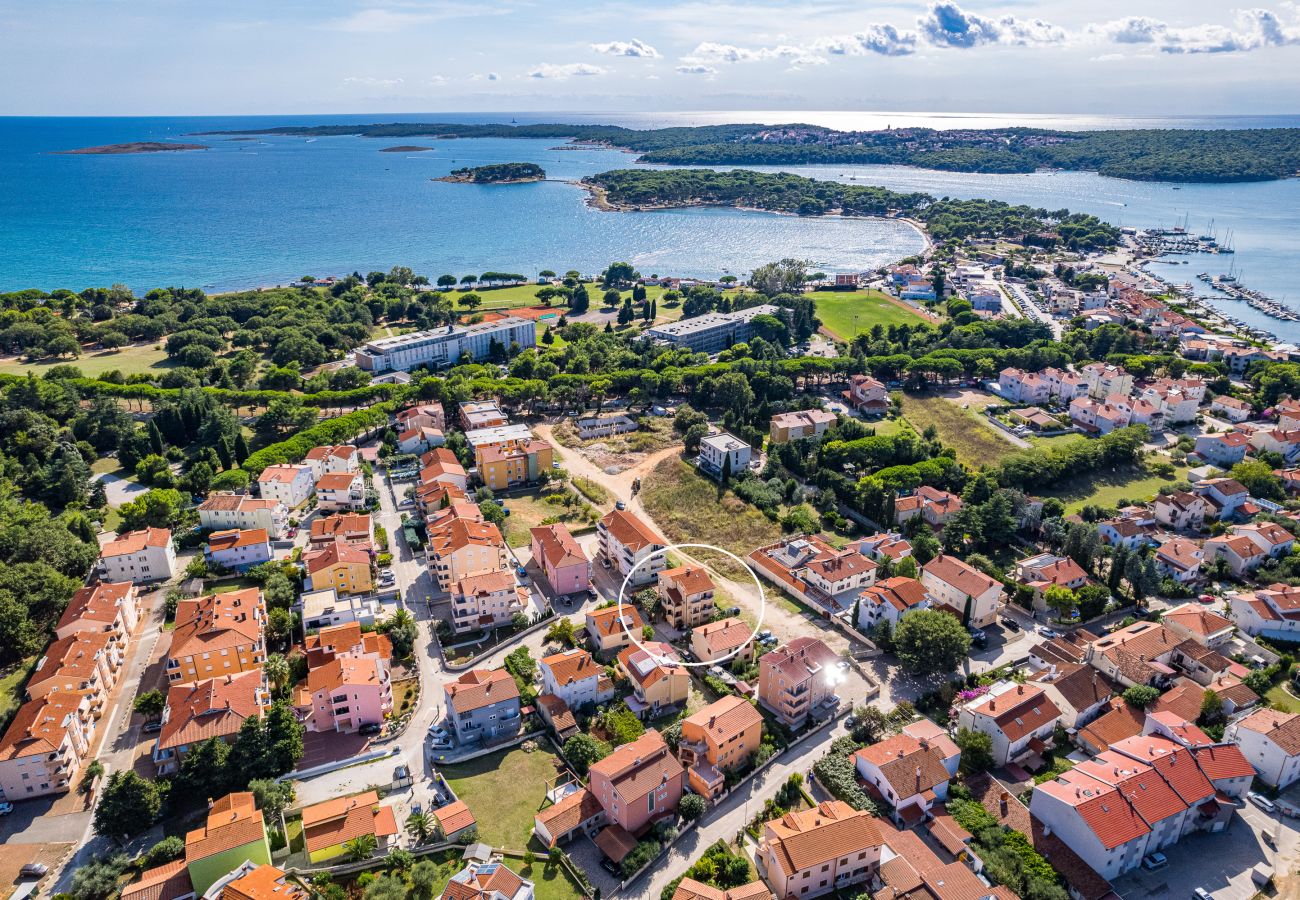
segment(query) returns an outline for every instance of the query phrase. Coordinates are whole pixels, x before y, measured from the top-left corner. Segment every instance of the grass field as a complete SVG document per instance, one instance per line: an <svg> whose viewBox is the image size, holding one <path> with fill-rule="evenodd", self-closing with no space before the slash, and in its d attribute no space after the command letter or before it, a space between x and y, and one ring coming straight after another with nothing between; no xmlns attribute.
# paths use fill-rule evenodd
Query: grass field
<svg viewBox="0 0 1300 900"><path fill-rule="evenodd" d="M537 900L582 900L583 895L561 867L547 864L543 854L541 859L531 866L525 865L520 858L504 857L504 864L523 878L534 883L534 895ZM421 861L427 860L436 864L439 869L439 876L433 887L432 896L441 897L446 886L453 875L466 867L459 849L420 857Z"/></svg>
<svg viewBox="0 0 1300 900"><path fill-rule="evenodd" d="M563 522L570 525L586 524L597 516L596 511L579 497L569 506L545 500L547 496L557 494L563 497L573 497L572 493L560 488L555 489L531 490L525 493L513 494L499 498L511 512L505 523L505 536L511 548L526 546L531 542L531 529L550 517L557 517Z"/></svg>
<svg viewBox="0 0 1300 900"><path fill-rule="evenodd" d="M721 491L716 483L699 475L688 463L671 456L657 465L645 479L640 498L651 516L661 525L669 542L714 544L743 558L753 549L779 540L782 533L779 525L768 520L759 510L728 491ZM723 575L745 582L750 576L730 558L706 552L689 551L692 555L715 565Z"/></svg>
<svg viewBox="0 0 1300 900"><path fill-rule="evenodd" d="M919 434L934 425L942 444L955 450L958 461L974 468L995 463L1005 456L1019 449L991 426L981 420L978 414L939 396L921 396L908 394L904 395L902 412L904 417Z"/></svg>
<svg viewBox="0 0 1300 900"><path fill-rule="evenodd" d="M1274 684L1265 695L1264 699L1268 706L1290 713L1300 713L1300 700L1287 691L1285 681Z"/></svg>
<svg viewBox="0 0 1300 900"><path fill-rule="evenodd" d="M440 770L458 798L467 804L477 820L480 840L495 846L522 849L527 846L532 832L534 816L544 802L544 783L556 776L559 759L543 742L538 750L529 754L517 748L501 753L484 756L458 765L441 766Z"/></svg>
<svg viewBox="0 0 1300 900"><path fill-rule="evenodd" d="M1186 467L1179 467L1172 478L1163 478L1140 468L1129 466L1115 470L1096 472L1038 491L1039 495L1056 497L1065 502L1067 513L1075 513L1088 504L1109 507L1117 506L1120 499L1138 502L1152 499L1161 487L1186 478L1187 471Z"/></svg>
<svg viewBox="0 0 1300 900"><path fill-rule="evenodd" d="M37 657L33 656L0 673L0 731L4 728L22 704L25 684L36 664Z"/></svg>
<svg viewBox="0 0 1300 900"><path fill-rule="evenodd" d="M1089 439L1079 434L1071 433L1070 434L1056 435L1047 437L1031 436L1027 438L1035 447L1039 447L1045 449L1063 446L1081 440Z"/></svg>
<svg viewBox="0 0 1300 900"><path fill-rule="evenodd" d="M866 331L879 322L883 326L907 324L915 325L927 321L924 317L901 307L877 291L856 291L852 292L816 292L810 295L814 300L818 317L829 332L841 340L850 340L862 331Z"/></svg>
<svg viewBox="0 0 1300 900"><path fill-rule="evenodd" d="M522 285L514 285L495 288L475 288L471 291L483 299L479 310L492 310L530 306L540 304L535 294L544 286L530 283ZM592 309L600 308L604 289L597 283L585 283L590 299ZM657 299L665 290L659 286L647 286L647 296L652 299ZM457 288L449 294L452 301L470 291ZM631 296L631 289L621 292L623 297ZM556 304L559 309L565 309Z"/></svg>
<svg viewBox="0 0 1300 900"><path fill-rule="evenodd" d="M57 365L75 365L86 377L95 377L113 370L119 370L125 375L141 373L159 374L159 370L165 368L166 353L156 348L155 344L129 346L117 351L103 351L88 353L75 359L44 360L30 363L18 357L6 357L0 360L0 372L11 374L24 374L30 371L40 375Z"/></svg>

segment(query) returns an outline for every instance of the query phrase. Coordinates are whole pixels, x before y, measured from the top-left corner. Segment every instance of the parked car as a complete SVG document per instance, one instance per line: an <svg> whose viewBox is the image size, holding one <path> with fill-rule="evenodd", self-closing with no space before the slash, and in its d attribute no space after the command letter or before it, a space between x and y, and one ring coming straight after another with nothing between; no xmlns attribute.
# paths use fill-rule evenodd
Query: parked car
<svg viewBox="0 0 1300 900"><path fill-rule="evenodd" d="M1276 804L1271 800L1263 795L1256 792L1249 792L1247 798L1259 808L1269 813L1273 813L1276 809Z"/></svg>
<svg viewBox="0 0 1300 900"><path fill-rule="evenodd" d="M5 801L0 801L0 815L7 815L13 812L14 808L13 803Z"/></svg>
<svg viewBox="0 0 1300 900"><path fill-rule="evenodd" d="M838 669L841 671L848 671L850 668L850 663L846 660L841 660L836 663L837 670Z"/></svg>
<svg viewBox="0 0 1300 900"><path fill-rule="evenodd" d="M1155 871L1162 869L1168 865L1168 859L1162 852L1153 852L1142 859L1142 866L1149 871Z"/></svg>
<svg viewBox="0 0 1300 900"><path fill-rule="evenodd" d="M985 649L988 644L987 634L982 630L978 628L970 628L969 631L973 644L980 649Z"/></svg>
<svg viewBox="0 0 1300 900"><path fill-rule="evenodd" d="M1021 632L1021 627L1017 621L1011 618L1002 618L1000 621L1003 627L1007 630L1013 632Z"/></svg>
<svg viewBox="0 0 1300 900"><path fill-rule="evenodd" d="M364 723L358 730L359 734L368 736L379 734L382 730L382 725L379 723Z"/></svg>
<svg viewBox="0 0 1300 900"><path fill-rule="evenodd" d="M757 634L757 639L761 642L767 642L775 639L773 632L765 629Z"/></svg>
<svg viewBox="0 0 1300 900"><path fill-rule="evenodd" d="M615 503L616 510L622 511L627 509L626 502L620 500Z"/></svg>
<svg viewBox="0 0 1300 900"><path fill-rule="evenodd" d="M20 870L20 877L32 877L41 878L48 874L49 870L48 865L41 863L27 863Z"/></svg>
<svg viewBox="0 0 1300 900"><path fill-rule="evenodd" d="M1049 638L1054 638L1059 636L1058 632L1046 626L1039 626L1037 630L1042 637Z"/></svg>
<svg viewBox="0 0 1300 900"><path fill-rule="evenodd" d="M605 556L601 556L601 563L602 567L606 569L610 569L611 565L609 559Z"/></svg>
<svg viewBox="0 0 1300 900"><path fill-rule="evenodd" d="M602 856L600 863L601 868L611 875L617 878L622 878L622 873L620 867L607 857Z"/></svg>
<svg viewBox="0 0 1300 900"><path fill-rule="evenodd" d="M161 732L163 726L161 721L151 721L144 724L142 732L148 734Z"/></svg>
<svg viewBox="0 0 1300 900"><path fill-rule="evenodd" d="M434 740L431 744L432 749L436 751L443 751L452 749L453 744L450 740L442 739L440 740Z"/></svg>
<svg viewBox="0 0 1300 900"><path fill-rule="evenodd" d="M1193 890L1193 897L1197 900L1212 900L1212 896L1204 888L1198 887Z"/></svg>

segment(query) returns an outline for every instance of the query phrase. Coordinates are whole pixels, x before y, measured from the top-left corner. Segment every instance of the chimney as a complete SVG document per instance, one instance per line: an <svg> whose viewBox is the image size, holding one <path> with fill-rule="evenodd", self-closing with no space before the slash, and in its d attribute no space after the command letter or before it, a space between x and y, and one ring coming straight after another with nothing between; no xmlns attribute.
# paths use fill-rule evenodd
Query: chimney
<svg viewBox="0 0 1300 900"><path fill-rule="evenodd" d="M212 798L208 797L210 798L207 798L207 805L208 809L210 809L214 806L214 802Z"/></svg>
<svg viewBox="0 0 1300 900"><path fill-rule="evenodd" d="M1010 797L1006 791L1002 791L999 800L999 810L1002 817L1006 816L1008 812L1008 805Z"/></svg>
<svg viewBox="0 0 1300 900"><path fill-rule="evenodd" d="M1020 683L1017 687L1017 695L1024 695L1024 685Z"/></svg>

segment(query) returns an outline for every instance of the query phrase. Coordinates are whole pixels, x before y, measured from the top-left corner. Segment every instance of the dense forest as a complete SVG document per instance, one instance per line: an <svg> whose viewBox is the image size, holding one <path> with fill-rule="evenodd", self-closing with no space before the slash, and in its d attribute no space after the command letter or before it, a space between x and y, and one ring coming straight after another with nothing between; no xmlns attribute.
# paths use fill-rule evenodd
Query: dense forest
<svg viewBox="0 0 1300 900"><path fill-rule="evenodd" d="M1300 170L1300 129L1146 129L1072 132L1022 128L983 130L942 130L910 128L844 132L818 126L744 124L639 130L603 125L542 124L515 126L496 124L392 123L388 124L281 127L218 134L360 135L372 137L499 138L569 139L606 144L639 152L641 161L678 165L894 164L963 172L1025 173L1044 167L1076 171L1095 171L1107 176L1136 180L1219 182L1270 180L1295 176Z"/></svg>
<svg viewBox="0 0 1300 900"><path fill-rule="evenodd" d="M547 175L542 167L533 163L513 162L455 169L444 178L438 180L484 184L512 183L541 180Z"/></svg>
<svg viewBox="0 0 1300 900"><path fill-rule="evenodd" d="M1090 249L1114 246L1119 238L1119 230L1090 215L1040 209L986 200L938 200L924 193L896 193L885 188L810 179L785 173L761 173L748 170L717 171L710 169L622 169L590 176L583 183L599 191L599 200L615 208L653 208L704 205L726 205L808 215L836 214L854 216L902 213L922 221L936 240L973 237L1013 237L1041 246L1063 245L1072 249Z"/></svg>

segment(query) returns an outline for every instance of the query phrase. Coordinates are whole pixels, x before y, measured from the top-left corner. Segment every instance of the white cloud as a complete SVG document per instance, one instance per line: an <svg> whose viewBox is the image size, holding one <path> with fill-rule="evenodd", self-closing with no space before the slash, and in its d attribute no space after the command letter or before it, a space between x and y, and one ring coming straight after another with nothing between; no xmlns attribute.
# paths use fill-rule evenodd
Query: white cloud
<svg viewBox="0 0 1300 900"><path fill-rule="evenodd" d="M682 60L689 64L713 62L724 63L737 63L782 60L797 64L824 64L826 60L807 49L788 45L769 47L749 48L714 42L702 42Z"/></svg>
<svg viewBox="0 0 1300 900"><path fill-rule="evenodd" d="M433 75L428 80L428 84L435 86L442 86L447 84L449 80L446 76L440 75Z"/></svg>
<svg viewBox="0 0 1300 900"><path fill-rule="evenodd" d="M711 76L716 75L718 71L716 68L702 64L684 64L676 66L676 71L682 74Z"/></svg>
<svg viewBox="0 0 1300 900"><path fill-rule="evenodd" d="M371 87L393 87L403 83L403 78L393 78L387 79L371 77L360 77L352 76L343 78L343 84Z"/></svg>
<svg viewBox="0 0 1300 900"><path fill-rule="evenodd" d="M1089 31L1121 44L1154 44L1162 52L1173 54L1193 54L1247 52L1268 47L1277 47L1300 44L1300 27L1286 24L1276 13L1263 9L1236 10L1234 27L1212 24L1178 27L1147 17L1129 17L1088 27Z"/></svg>
<svg viewBox="0 0 1300 900"><path fill-rule="evenodd" d="M902 31L889 24L871 23L862 31L854 34L848 38L828 38L816 43L817 48L833 55L857 55L876 54L888 56L908 55L915 52L918 36L914 31Z"/></svg>
<svg viewBox="0 0 1300 900"><path fill-rule="evenodd" d="M602 75L607 71L601 67L582 63L559 64L539 64L527 73L530 78L562 80L572 77L586 77Z"/></svg>
<svg viewBox="0 0 1300 900"><path fill-rule="evenodd" d="M636 38L629 41L613 41L605 43L594 43L590 45L592 50L598 53L615 56L639 58L658 58L662 55L653 47Z"/></svg>
<svg viewBox="0 0 1300 900"><path fill-rule="evenodd" d="M1064 29L1039 19L1021 19L1010 15L992 19L968 12L950 0L942 0L931 4L926 15L918 18L917 23L923 37L934 46L965 49L988 44L1029 45L1059 44L1065 42L1067 35Z"/></svg>

